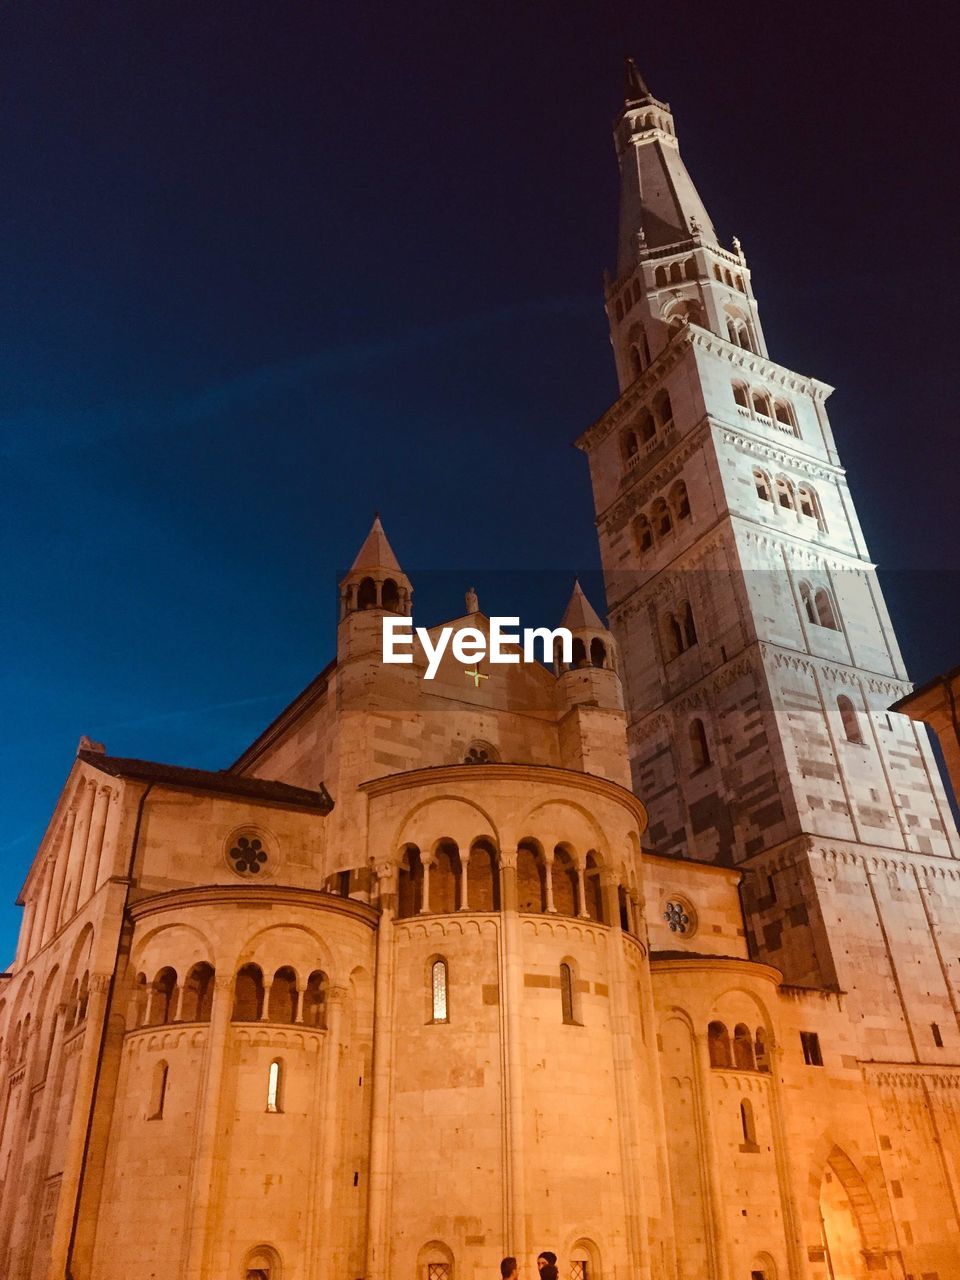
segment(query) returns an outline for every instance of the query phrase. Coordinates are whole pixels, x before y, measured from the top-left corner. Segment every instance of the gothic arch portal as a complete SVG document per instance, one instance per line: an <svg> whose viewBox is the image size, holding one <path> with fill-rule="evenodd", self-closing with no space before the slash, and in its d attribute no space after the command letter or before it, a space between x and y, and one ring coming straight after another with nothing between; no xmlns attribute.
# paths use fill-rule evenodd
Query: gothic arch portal
<svg viewBox="0 0 960 1280"><path fill-rule="evenodd" d="M831 1275L837 1280L869 1280L869 1274L884 1262L886 1251L884 1247L886 1235L873 1195L860 1171L844 1150L835 1145L829 1153L821 1178L818 1204L823 1246Z"/></svg>

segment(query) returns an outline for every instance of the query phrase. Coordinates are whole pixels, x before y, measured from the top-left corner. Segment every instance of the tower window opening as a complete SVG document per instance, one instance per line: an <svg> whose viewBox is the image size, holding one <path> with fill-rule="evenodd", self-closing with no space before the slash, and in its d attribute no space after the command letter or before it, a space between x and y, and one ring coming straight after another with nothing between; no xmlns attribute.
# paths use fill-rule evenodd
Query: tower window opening
<svg viewBox="0 0 960 1280"><path fill-rule="evenodd" d="M745 409L749 409L748 389L744 384L735 382L732 385L735 403L739 406Z"/></svg>
<svg viewBox="0 0 960 1280"><path fill-rule="evenodd" d="M682 281L683 277L683 269L681 263L675 261L670 268L670 279L672 283L678 283Z"/></svg>
<svg viewBox="0 0 960 1280"><path fill-rule="evenodd" d="M736 1067L743 1070L755 1070L755 1064L753 1037L748 1027L744 1024L737 1024L734 1031L733 1048L734 1062Z"/></svg>
<svg viewBox="0 0 960 1280"><path fill-rule="evenodd" d="M630 347L631 368L635 378L640 376L643 371L643 365L640 353L639 348L635 344Z"/></svg>
<svg viewBox="0 0 960 1280"><path fill-rule="evenodd" d="M666 502L662 499L658 499L654 504L651 510L651 514L654 528L658 537L664 537L672 531L672 520Z"/></svg>
<svg viewBox="0 0 960 1280"><path fill-rule="evenodd" d="M780 476L776 481L777 500L780 507L789 510L795 510L793 485L786 477Z"/></svg>
<svg viewBox="0 0 960 1280"><path fill-rule="evenodd" d="M388 578L383 582L381 590L381 604L384 609L391 612L399 612L400 604L400 596L398 584L392 579Z"/></svg>
<svg viewBox="0 0 960 1280"><path fill-rule="evenodd" d="M742 1099L740 1105L740 1118L743 1143L740 1149L755 1152L759 1150L756 1137L756 1131L752 1105L748 1099Z"/></svg>
<svg viewBox="0 0 960 1280"><path fill-rule="evenodd" d="M799 509L802 516L814 520L821 531L825 528L818 499L813 489L805 485L799 487L798 492Z"/></svg>
<svg viewBox="0 0 960 1280"><path fill-rule="evenodd" d="M742 276L738 274L735 279L736 287L740 292L745 293L746 291L743 280Z"/></svg>
<svg viewBox="0 0 960 1280"><path fill-rule="evenodd" d="M727 284L731 287L733 287L733 277L731 272L729 269L725 269L725 280Z"/></svg>
<svg viewBox="0 0 960 1280"><path fill-rule="evenodd" d="M699 719L695 719L690 723L689 735L693 772L695 773L708 766L711 762L709 748L703 722Z"/></svg>
<svg viewBox="0 0 960 1280"><path fill-rule="evenodd" d="M814 603L819 625L828 629L839 631L840 629L833 603L829 594L825 588L819 588L814 595Z"/></svg>
<svg viewBox="0 0 960 1280"><path fill-rule="evenodd" d="M756 1030L754 1047L755 1051L756 1067L759 1072L769 1072L770 1069L765 1030L761 1027Z"/></svg>
<svg viewBox="0 0 960 1280"><path fill-rule="evenodd" d="M168 1080L169 1067L166 1061L161 1061L155 1064L153 1077L149 1115L149 1120L161 1120L163 1116Z"/></svg>
<svg viewBox="0 0 960 1280"><path fill-rule="evenodd" d="M269 1066L268 1073L266 1111L270 1113L281 1113L283 1098L283 1062L279 1059L274 1059Z"/></svg>
<svg viewBox="0 0 960 1280"><path fill-rule="evenodd" d="M590 643L590 661L593 666L599 668L604 668L606 665L606 648L603 642L598 637L594 637Z"/></svg>
<svg viewBox="0 0 960 1280"><path fill-rule="evenodd" d="M686 279L691 280L695 280L697 277L697 267L695 259L691 257L692 258L687 259L684 265L684 271Z"/></svg>
<svg viewBox="0 0 960 1280"><path fill-rule="evenodd" d="M445 1023L449 1021L448 1012L448 973L446 961L442 958L438 958L431 964L431 983L432 1021L436 1023Z"/></svg>
<svg viewBox="0 0 960 1280"><path fill-rule="evenodd" d="M856 710L852 701L848 696L842 695L837 698L837 703L845 736L848 741L860 745L864 745L864 740Z"/></svg>
<svg viewBox="0 0 960 1280"><path fill-rule="evenodd" d="M658 426L665 428L672 425L673 417L671 401L667 391L663 388L655 397L653 403L653 409Z"/></svg>
<svg viewBox="0 0 960 1280"><path fill-rule="evenodd" d="M650 523L646 516L642 514L636 517L633 523L633 531L635 543L638 551L643 553L653 549L653 535Z"/></svg>
<svg viewBox="0 0 960 1280"><path fill-rule="evenodd" d="M774 416L777 422L792 429L794 425L793 417L790 406L785 401L776 401L774 407Z"/></svg>
<svg viewBox="0 0 960 1280"><path fill-rule="evenodd" d="M662 286L667 284L667 268L663 265L661 265L656 268L654 275L654 281L657 286Z"/></svg>
<svg viewBox="0 0 960 1280"><path fill-rule="evenodd" d="M357 610L363 610L371 609L377 607L377 586L375 580L369 577L365 577L361 582L359 586L357 598Z"/></svg>
<svg viewBox="0 0 960 1280"><path fill-rule="evenodd" d="M656 435L656 425L652 414L648 411L644 411L640 416L638 420L637 427L641 441L647 443L654 439Z"/></svg>
<svg viewBox="0 0 960 1280"><path fill-rule="evenodd" d="M769 478L761 469L754 469L752 473L755 485L757 495L763 502L773 503L773 496Z"/></svg>
<svg viewBox="0 0 960 1280"><path fill-rule="evenodd" d="M803 582L799 584L799 593L805 616L808 622L815 625L819 625L819 618L816 611L816 607L814 602L813 591L809 583Z"/></svg>
<svg viewBox="0 0 960 1280"><path fill-rule="evenodd" d="M685 602L681 608L681 614L685 644L686 649L692 647L698 644L698 639L692 610L689 602Z"/></svg>
<svg viewBox="0 0 960 1280"><path fill-rule="evenodd" d="M621 442L623 456L625 463L629 463L638 455L639 447L637 437L634 431L628 428L622 433Z"/></svg>
<svg viewBox="0 0 960 1280"><path fill-rule="evenodd" d="M760 391L755 391L752 396L754 412L759 415L768 418L772 416L771 413L770 402L766 394Z"/></svg>
<svg viewBox="0 0 960 1280"><path fill-rule="evenodd" d="M577 1020L575 1016L574 997L574 977L572 966L567 962L560 964L560 976L562 1020L565 1025L577 1025Z"/></svg>
<svg viewBox="0 0 960 1280"><path fill-rule="evenodd" d="M721 269L719 265L715 263L713 267L714 278L722 283L723 281L723 274Z"/></svg>
<svg viewBox="0 0 960 1280"><path fill-rule="evenodd" d="M822 1066L823 1062L818 1033L801 1030L800 1035L802 1053L805 1064L809 1066Z"/></svg>
<svg viewBox="0 0 960 1280"><path fill-rule="evenodd" d="M707 1042L710 1065L715 1068L729 1068L732 1064L732 1059L729 1035L726 1027L721 1021L713 1021L708 1026Z"/></svg>
<svg viewBox="0 0 960 1280"><path fill-rule="evenodd" d="M675 517L679 522L691 518L691 511L687 489L683 480L679 480L671 491L671 504Z"/></svg>
<svg viewBox="0 0 960 1280"><path fill-rule="evenodd" d="M942 1048L944 1043L941 1031L939 1025L935 1022L931 1024L931 1032L934 1044L937 1048Z"/></svg>

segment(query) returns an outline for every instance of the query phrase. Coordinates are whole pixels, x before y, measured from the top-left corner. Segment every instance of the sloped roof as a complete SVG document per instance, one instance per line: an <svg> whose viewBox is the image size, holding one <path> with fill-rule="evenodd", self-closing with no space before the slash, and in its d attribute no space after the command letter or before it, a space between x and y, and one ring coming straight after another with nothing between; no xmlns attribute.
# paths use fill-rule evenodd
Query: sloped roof
<svg viewBox="0 0 960 1280"><path fill-rule="evenodd" d="M560 625L570 630L606 630L605 626L581 588L579 580L575 580L574 587Z"/></svg>
<svg viewBox="0 0 960 1280"><path fill-rule="evenodd" d="M364 569L387 569L402 573L401 568L385 534L379 515L377 515L351 567L351 572Z"/></svg>
<svg viewBox="0 0 960 1280"><path fill-rule="evenodd" d="M135 759L108 756L96 751L81 750L76 758L108 775L188 790L197 790L249 799L264 803L292 807L325 814L333 808L333 801L322 782L318 790L310 790L275 781L253 778L222 771L210 771Z"/></svg>

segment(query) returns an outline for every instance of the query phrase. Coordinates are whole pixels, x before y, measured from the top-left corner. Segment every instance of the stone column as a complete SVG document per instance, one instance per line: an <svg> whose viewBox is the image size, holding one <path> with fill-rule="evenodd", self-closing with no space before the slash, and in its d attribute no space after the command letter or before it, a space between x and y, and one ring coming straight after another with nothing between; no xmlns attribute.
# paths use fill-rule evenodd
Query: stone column
<svg viewBox="0 0 960 1280"><path fill-rule="evenodd" d="M586 908L586 896L584 870L582 864L578 862L576 866L578 889L578 909L577 913L579 919L590 919L589 914Z"/></svg>
<svg viewBox="0 0 960 1280"><path fill-rule="evenodd" d="M269 980L263 979L263 1000L259 1020L264 1021L269 1021L269 1012L270 994L273 982L272 976Z"/></svg>
<svg viewBox="0 0 960 1280"><path fill-rule="evenodd" d="M93 973L90 980L86 1027L83 1038L76 1088L64 1154L63 1171L51 1245L49 1276L63 1276L65 1272L87 1136L87 1130L100 1052L101 1041L111 982L111 974Z"/></svg>
<svg viewBox="0 0 960 1280"><path fill-rule="evenodd" d="M373 1073L370 1148L370 1181L368 1198L366 1280L385 1280L390 1268L390 1143L392 1099L394 997L394 914L396 907L396 867L391 861L377 865L382 909L378 928L375 994Z"/></svg>
<svg viewBox="0 0 960 1280"><path fill-rule="evenodd" d="M234 976L218 976L215 980L214 995L203 1062L191 1165L190 1188L187 1200L188 1209L183 1238L180 1273L183 1280L201 1280L215 1202L213 1191L213 1177L216 1149L220 1134L220 1108L233 999Z"/></svg>
<svg viewBox="0 0 960 1280"><path fill-rule="evenodd" d="M725 1205L722 1190L723 1185L714 1129L710 1083L710 1071L708 1041L705 1033L695 1032L696 1090L701 1121L700 1127L703 1140L709 1202L708 1225L710 1251L713 1258L713 1269L717 1280L732 1280L733 1272L731 1267Z"/></svg>
<svg viewBox="0 0 960 1280"><path fill-rule="evenodd" d="M805 1280L810 1276L810 1271L807 1250L803 1242L802 1223L796 1190L796 1181L789 1150L789 1142L786 1129L780 1071L782 1048L774 1041L767 1050L769 1077L770 1107L776 1168L782 1205L783 1224L790 1276Z"/></svg>
<svg viewBox="0 0 960 1280"><path fill-rule="evenodd" d="M104 785L98 788L93 804L90 828L85 850L82 873L80 881L78 901L81 905L88 900L95 889L110 797L110 788Z"/></svg>
<svg viewBox="0 0 960 1280"><path fill-rule="evenodd" d="M468 891L468 870L470 858L469 852L460 855L461 870L460 881L460 901L459 910L465 911L469 910Z"/></svg>
<svg viewBox="0 0 960 1280"><path fill-rule="evenodd" d="M79 898L81 876L94 805L96 788L95 784L88 780L81 799L70 845L68 875L73 877L64 901L61 916L61 923L65 923L73 917L77 909Z"/></svg>
<svg viewBox="0 0 960 1280"><path fill-rule="evenodd" d="M551 913L556 911L554 900L552 872L553 874L553 856L548 857L544 854L545 879L546 901L546 912Z"/></svg>
<svg viewBox="0 0 960 1280"><path fill-rule="evenodd" d="M434 859L420 854L423 875L422 880L422 899L420 913L424 914L430 912L429 893L429 875L431 866L434 865Z"/></svg>
<svg viewBox="0 0 960 1280"><path fill-rule="evenodd" d="M504 1202L504 1251L524 1260L530 1249L525 1236L526 1209L524 1144L525 1116L523 1098L523 953L518 914L517 849L500 852L502 880L501 941L499 951L500 969L499 978L502 1006L501 1025L503 1040L502 1077Z"/></svg>
<svg viewBox="0 0 960 1280"><path fill-rule="evenodd" d="M297 986L297 999L295 1017L295 1023L299 1024L303 1024L303 1010L305 990L302 986Z"/></svg>
<svg viewBox="0 0 960 1280"><path fill-rule="evenodd" d="M41 946L46 944L58 932L62 896L77 818L76 807L72 807L68 813L63 833L56 856L56 860L51 891L45 916Z"/></svg>
<svg viewBox="0 0 960 1280"><path fill-rule="evenodd" d="M315 1274L319 1276L331 1276L335 1274L332 1255L335 1238L333 1194L334 1174L337 1162L337 1143L342 1095L339 1089L343 1012L348 992L346 988L334 987L327 992L327 1020L322 1077L322 1126L318 1154L319 1178L314 1180L313 1187L319 1187L318 1221L320 1238L315 1257Z"/></svg>

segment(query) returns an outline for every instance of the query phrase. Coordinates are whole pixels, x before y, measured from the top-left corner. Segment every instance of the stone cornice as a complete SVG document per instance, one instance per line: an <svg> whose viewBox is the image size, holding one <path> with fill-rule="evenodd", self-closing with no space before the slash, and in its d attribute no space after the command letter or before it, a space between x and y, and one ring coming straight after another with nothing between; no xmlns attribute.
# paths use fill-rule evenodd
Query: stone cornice
<svg viewBox="0 0 960 1280"><path fill-rule="evenodd" d="M787 529L781 529L758 523L748 516L731 512L730 519L734 527L735 535L764 549L790 550L798 563L803 562L813 568L821 568L825 565L840 572L859 571L865 575L867 571L876 571L876 563L850 551L816 542L812 543Z"/></svg>
<svg viewBox="0 0 960 1280"><path fill-rule="evenodd" d="M659 958L656 951L651 951L650 968L653 976L663 973L708 969L708 970L732 973L759 978L779 987L782 983L782 975L779 970L762 962L741 958L722 956L711 956L700 953L683 957L672 955L668 957Z"/></svg>
<svg viewBox="0 0 960 1280"><path fill-rule="evenodd" d="M224 884L201 886L170 891L141 898L130 903L128 908L130 916L136 920L169 911L180 911L190 908L227 905L234 906L267 907L279 905L317 910L350 917L372 929L377 927L380 912L368 905L355 900L316 890L276 885L235 885Z"/></svg>
<svg viewBox="0 0 960 1280"><path fill-rule="evenodd" d="M498 763L494 764L437 766L391 774L361 783L358 789L366 793L371 799L430 786L484 782L527 782L553 787L562 786L603 795L631 810L645 829L647 818L646 808L631 791L603 777L555 766Z"/></svg>
<svg viewBox="0 0 960 1280"><path fill-rule="evenodd" d="M860 1060L859 1064L867 1081L882 1086L922 1088L924 1084L940 1089L955 1090L960 1088L960 1064L880 1063L882 1062Z"/></svg>
<svg viewBox="0 0 960 1280"><path fill-rule="evenodd" d="M839 660L803 653L762 641L758 642L760 653L765 662L770 657L777 668L786 668L810 674L817 672L834 682L851 685L863 682L869 691L878 694L900 696L910 688L910 682L882 673L874 673Z"/></svg>
<svg viewBox="0 0 960 1280"><path fill-rule="evenodd" d="M844 479L846 475L845 468L818 458L801 450L784 445L780 439L774 441L758 435L738 425L733 425L720 421L714 421L723 443L732 445L740 451L770 461L775 461L780 465L814 478L833 482ZM719 415L711 414L712 419L716 420ZM799 444L800 437L795 437Z"/></svg>
<svg viewBox="0 0 960 1280"><path fill-rule="evenodd" d="M807 375L799 374L763 356L758 355L708 330L695 326L690 326L693 336L692 344L712 354L722 356L729 364L777 384L790 391L809 395L820 402L825 401L834 390L831 385Z"/></svg>

